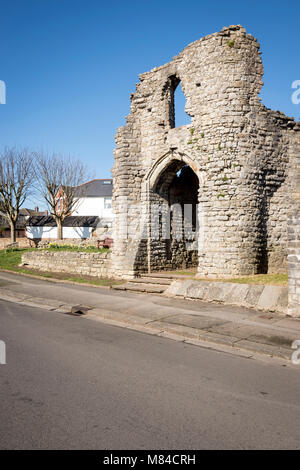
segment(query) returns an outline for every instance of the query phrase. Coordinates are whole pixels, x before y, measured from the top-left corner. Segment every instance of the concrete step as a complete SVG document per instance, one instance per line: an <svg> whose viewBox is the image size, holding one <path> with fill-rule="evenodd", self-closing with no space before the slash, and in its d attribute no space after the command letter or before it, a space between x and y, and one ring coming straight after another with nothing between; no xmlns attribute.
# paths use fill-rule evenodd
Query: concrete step
<svg viewBox="0 0 300 470"><path fill-rule="evenodd" d="M170 285L172 281L172 279L162 278L157 278L153 277L143 276L144 277L136 278L130 282L146 284L155 284L166 285Z"/></svg>
<svg viewBox="0 0 300 470"><path fill-rule="evenodd" d="M140 292L151 293L160 294L164 292L167 286L165 285L160 285L144 283L136 283L132 281L130 281L130 282L118 285L113 285L112 288L116 290L122 290Z"/></svg>
<svg viewBox="0 0 300 470"><path fill-rule="evenodd" d="M143 277L152 278L163 280L168 280L172 281L175 279L193 279L194 276L195 278L196 273L192 273L191 275L183 274L173 274L167 273L169 274L162 273L158 273L154 274L148 274L143 276Z"/></svg>
<svg viewBox="0 0 300 470"><path fill-rule="evenodd" d="M154 279L152 278L159 279L167 279L172 280L173 276L172 274L158 273L152 273L148 274L144 274L143 277L145 278Z"/></svg>

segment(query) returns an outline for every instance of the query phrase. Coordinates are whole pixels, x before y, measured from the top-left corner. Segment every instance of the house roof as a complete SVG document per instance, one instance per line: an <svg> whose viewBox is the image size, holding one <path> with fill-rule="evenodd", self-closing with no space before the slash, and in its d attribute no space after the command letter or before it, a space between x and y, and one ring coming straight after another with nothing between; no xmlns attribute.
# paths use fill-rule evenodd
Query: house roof
<svg viewBox="0 0 300 470"><path fill-rule="evenodd" d="M26 223L26 217L31 216L42 216L46 213L45 212L37 211L33 209L22 208L21 210L20 208L18 219L16 225L16 229L20 230L21 229L25 229ZM2 230L5 229L10 229L10 226L9 221L4 212L0 208L0 227Z"/></svg>
<svg viewBox="0 0 300 470"><path fill-rule="evenodd" d="M5 229L10 229L10 226L9 221L4 215L0 214L0 227L2 230ZM21 230L21 229L25 229L25 220L22 220L18 219L16 225L16 229Z"/></svg>
<svg viewBox="0 0 300 470"><path fill-rule="evenodd" d="M94 179L77 187L75 193L76 196L87 197L111 197L112 195L113 183L113 179Z"/></svg>
<svg viewBox="0 0 300 470"><path fill-rule="evenodd" d="M10 229L10 225L8 217L5 214L5 213L0 210L0 228L3 229ZM21 229L25 229L25 218L23 214L22 215L20 210L19 216L17 220L16 227L16 229L20 230Z"/></svg>
<svg viewBox="0 0 300 470"><path fill-rule="evenodd" d="M24 216L41 216L45 214L45 212L43 211L37 211L34 209L23 208L19 210L19 215Z"/></svg>
<svg viewBox="0 0 300 470"><path fill-rule="evenodd" d="M99 217L95 216L70 216L66 217L63 223L63 227L92 227L96 228L99 222ZM32 216L27 219L26 226L34 226L32 227L42 226L55 227L56 225L55 219L51 216Z"/></svg>

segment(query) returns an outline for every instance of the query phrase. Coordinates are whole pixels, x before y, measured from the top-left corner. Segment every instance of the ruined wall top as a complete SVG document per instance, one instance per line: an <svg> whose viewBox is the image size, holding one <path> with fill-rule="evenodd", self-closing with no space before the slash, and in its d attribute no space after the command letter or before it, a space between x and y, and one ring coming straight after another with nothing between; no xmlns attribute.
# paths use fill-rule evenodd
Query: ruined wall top
<svg viewBox="0 0 300 470"><path fill-rule="evenodd" d="M180 81L186 100L186 112L193 118L215 122L230 112L235 111L249 112L251 107L256 107L261 111L262 107L271 114L273 118L285 127L294 128L293 118L286 117L283 113L269 110L262 105L259 95L263 84L262 78L264 70L261 58L260 43L240 25L231 25L218 32L204 37L188 45L170 62L139 75L140 81L137 85L136 92L131 94L131 113L147 108L148 113L154 112L156 121L165 128L172 127L172 118L170 124L170 90L175 89ZM164 106L158 105L164 100Z"/></svg>

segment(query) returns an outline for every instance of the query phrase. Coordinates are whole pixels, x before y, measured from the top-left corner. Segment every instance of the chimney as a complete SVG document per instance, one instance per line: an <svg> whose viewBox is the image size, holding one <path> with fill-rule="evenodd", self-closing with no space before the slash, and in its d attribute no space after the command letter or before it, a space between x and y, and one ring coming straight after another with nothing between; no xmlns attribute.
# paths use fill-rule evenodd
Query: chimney
<svg viewBox="0 0 300 470"><path fill-rule="evenodd" d="M37 212L39 212L39 207L37 206L33 209Z"/></svg>

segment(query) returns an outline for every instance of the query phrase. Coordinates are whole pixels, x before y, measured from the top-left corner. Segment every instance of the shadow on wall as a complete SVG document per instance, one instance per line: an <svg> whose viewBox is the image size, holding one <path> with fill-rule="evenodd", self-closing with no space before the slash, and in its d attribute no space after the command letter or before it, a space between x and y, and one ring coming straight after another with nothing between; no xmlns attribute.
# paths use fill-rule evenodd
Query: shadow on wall
<svg viewBox="0 0 300 470"><path fill-rule="evenodd" d="M35 239L57 239L57 227L36 226L34 227L27 227L27 234L28 238ZM85 239L91 237L92 229L89 227L63 227L63 238Z"/></svg>

